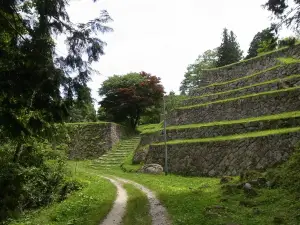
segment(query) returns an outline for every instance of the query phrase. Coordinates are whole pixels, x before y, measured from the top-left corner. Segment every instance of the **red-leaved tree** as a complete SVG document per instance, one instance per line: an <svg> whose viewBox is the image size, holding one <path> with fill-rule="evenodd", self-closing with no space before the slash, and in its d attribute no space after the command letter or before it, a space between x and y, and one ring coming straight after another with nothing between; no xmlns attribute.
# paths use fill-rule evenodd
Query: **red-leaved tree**
<svg viewBox="0 0 300 225"><path fill-rule="evenodd" d="M99 103L104 110L107 116L114 122L124 122L129 123L132 128L135 129L141 117L147 108L152 107L159 107L162 101L164 90L160 78L157 77L145 72L139 73L130 73L122 76L118 75L111 77L104 81L102 86L99 90L99 95L105 98Z"/></svg>

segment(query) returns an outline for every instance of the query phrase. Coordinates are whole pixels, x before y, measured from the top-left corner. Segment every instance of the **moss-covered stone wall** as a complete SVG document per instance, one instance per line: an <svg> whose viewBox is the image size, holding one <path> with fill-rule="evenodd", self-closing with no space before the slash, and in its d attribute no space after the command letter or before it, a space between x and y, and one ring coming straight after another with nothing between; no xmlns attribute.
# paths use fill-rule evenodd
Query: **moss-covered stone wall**
<svg viewBox="0 0 300 225"><path fill-rule="evenodd" d="M107 152L111 150L113 146L119 142L121 134L120 126L116 124L112 123L76 123L72 124L67 124L69 137L70 138L69 143L69 148L68 154L70 159L90 159L97 158Z"/></svg>

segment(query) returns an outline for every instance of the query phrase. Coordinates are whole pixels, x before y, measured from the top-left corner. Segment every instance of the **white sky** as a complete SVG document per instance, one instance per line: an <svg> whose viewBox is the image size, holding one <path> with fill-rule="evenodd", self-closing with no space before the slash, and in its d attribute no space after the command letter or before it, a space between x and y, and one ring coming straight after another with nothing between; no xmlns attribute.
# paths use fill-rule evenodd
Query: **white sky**
<svg viewBox="0 0 300 225"><path fill-rule="evenodd" d="M180 84L184 76L187 66L196 60L197 56L206 50L216 48L221 42L221 34L224 27L234 31L242 49L246 54L250 43L255 34L270 25L270 13L260 6L267 0L98 0L96 4L91 0L71 0L68 11L73 22L85 22L98 16L101 10L106 9L114 21L108 25L113 28L115 32L101 35L101 39L107 42L106 53L93 67L101 73L101 75L95 75L89 85L92 90L93 98L100 100L97 92L102 83L106 78L115 74L119 75L134 72L145 71L162 78L162 82L167 92L173 90L178 92ZM63 42L59 41L58 51L65 52ZM283 31L281 35L286 36L291 32Z"/></svg>

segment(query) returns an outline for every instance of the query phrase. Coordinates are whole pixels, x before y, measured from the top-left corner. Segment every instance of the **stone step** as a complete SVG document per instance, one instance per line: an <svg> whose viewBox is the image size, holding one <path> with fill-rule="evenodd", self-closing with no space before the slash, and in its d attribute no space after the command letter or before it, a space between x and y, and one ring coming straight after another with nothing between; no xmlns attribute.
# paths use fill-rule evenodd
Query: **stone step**
<svg viewBox="0 0 300 225"><path fill-rule="evenodd" d="M211 83L210 85L197 89L193 90L191 94L193 96L200 96L222 92L229 91L231 90L248 86L251 86L255 84L264 82L276 79L282 79L294 74L300 74L300 64L298 63L291 63L293 64L282 65L278 65L274 67L269 68L265 70L259 71L258 73L247 75L249 76L242 77L224 82L218 83Z"/></svg>
<svg viewBox="0 0 300 225"><path fill-rule="evenodd" d="M167 143L168 151L168 165L170 173L189 175L206 176L231 175L238 175L246 170L263 169L271 167L288 159L295 149L295 145L299 142L300 136L300 127L295 128L271 130L263 132L258 132L248 133L241 135L219 137L207 139L192 139L171 141ZM145 163L155 163L164 166L165 156L165 148L163 143L151 145Z"/></svg>
<svg viewBox="0 0 300 225"><path fill-rule="evenodd" d="M198 124L194 124L178 126L168 127L166 131L167 135L167 141L179 139L209 138L220 136L226 136L245 133L252 132L285 128L289 128L296 127L300 126L300 111L295 111L297 112L279 114L275 115L260 117L231 121L221 121L217 123ZM144 145L157 142L164 142L164 136L157 133L150 135L142 135L142 138ZM148 139L148 142L143 139Z"/></svg>
<svg viewBox="0 0 300 225"><path fill-rule="evenodd" d="M179 125L199 123L205 123L217 121L233 120L237 120L246 118L263 116L287 112L298 111L300 108L300 87L289 88L277 91L263 92L257 94L244 96L237 98L224 100L197 105L178 108L168 115L167 122L168 126L175 125Z"/></svg>
<svg viewBox="0 0 300 225"><path fill-rule="evenodd" d="M183 106L193 105L220 100L224 100L230 98L234 98L246 95L262 92L274 90L280 90L286 88L298 86L300 86L300 75L291 75L282 79L277 79L261 83L258 83L254 85L230 90L230 91L221 92L212 94L213 95L205 95L197 97L193 97L185 100L182 103ZM300 74L300 70L299 73Z"/></svg>

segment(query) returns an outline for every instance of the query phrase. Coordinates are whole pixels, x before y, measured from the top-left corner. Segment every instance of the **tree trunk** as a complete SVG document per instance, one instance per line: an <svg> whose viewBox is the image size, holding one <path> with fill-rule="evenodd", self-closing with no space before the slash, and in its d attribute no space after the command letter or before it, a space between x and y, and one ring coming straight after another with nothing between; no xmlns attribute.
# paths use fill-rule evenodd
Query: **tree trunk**
<svg viewBox="0 0 300 225"><path fill-rule="evenodd" d="M19 141L16 147L14 155L13 160L14 163L18 162L20 153L22 149L22 143L20 142Z"/></svg>

